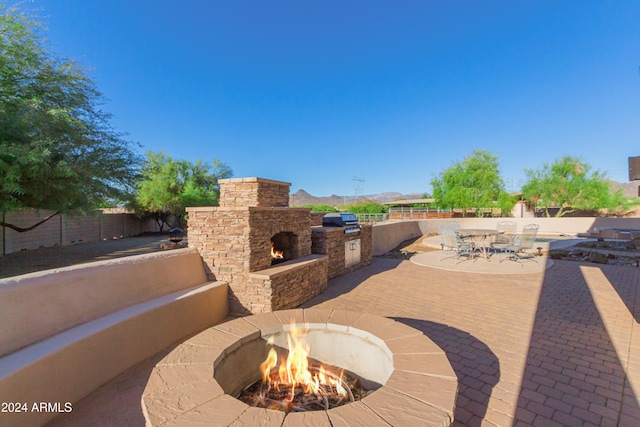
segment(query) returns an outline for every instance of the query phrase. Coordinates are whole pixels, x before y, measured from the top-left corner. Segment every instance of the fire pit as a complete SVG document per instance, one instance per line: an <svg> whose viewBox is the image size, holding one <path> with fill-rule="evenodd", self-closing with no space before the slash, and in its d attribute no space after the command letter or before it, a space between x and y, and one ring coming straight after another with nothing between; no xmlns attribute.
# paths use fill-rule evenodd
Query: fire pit
<svg viewBox="0 0 640 427"><path fill-rule="evenodd" d="M331 309L296 309L261 314L233 320L206 330L173 349L155 366L143 394L142 403L147 425L184 425L213 422L217 425L275 425L351 425L354 421L368 425L451 425L457 390L457 379L443 351L421 332L396 321L378 316ZM308 378L320 391L309 392L299 379L287 386L287 370L295 377L296 373ZM256 393L248 399L243 399L243 394L253 387ZM279 388L282 393L268 396L265 391ZM320 378L320 371L332 371L326 380ZM265 407L247 405L261 400L266 402ZM316 363L331 365L336 368L316 367ZM293 354L301 358L291 361L287 357ZM283 368L279 367L279 358L286 361ZM275 378L279 380L281 384L268 383ZM345 395L341 395L340 388L345 389Z"/></svg>
<svg viewBox="0 0 640 427"><path fill-rule="evenodd" d="M288 327L286 349L275 344L276 340L282 341L280 333L267 337L267 344L271 347L267 357L260 365L260 371L262 378L242 390L237 398L251 406L290 412L303 412L317 410L328 410L360 399L367 395L367 390L360 384L360 380L356 375L345 373L344 369L337 368L310 358L310 345L307 339L309 335L313 336L317 331L308 327L302 329L292 322Z"/></svg>

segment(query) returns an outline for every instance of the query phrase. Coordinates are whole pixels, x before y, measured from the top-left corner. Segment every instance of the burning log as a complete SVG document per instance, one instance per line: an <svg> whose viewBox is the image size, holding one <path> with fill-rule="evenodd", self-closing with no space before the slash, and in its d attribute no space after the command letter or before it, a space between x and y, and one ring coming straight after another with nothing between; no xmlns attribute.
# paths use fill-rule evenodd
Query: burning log
<svg viewBox="0 0 640 427"><path fill-rule="evenodd" d="M274 259L284 259L284 255L283 251L277 250L275 250L274 246L274 242L271 242L271 258Z"/></svg>
<svg viewBox="0 0 640 427"><path fill-rule="evenodd" d="M278 355L275 349L271 348L266 359L260 366L262 379L246 387L237 398L250 405L263 408L280 410L285 412L298 411L327 410L362 398L366 395L367 391L358 385L358 379L345 374L343 370L323 364L308 357L309 351L308 345L302 340L303 333L292 323L288 337L288 356L278 365Z"/></svg>

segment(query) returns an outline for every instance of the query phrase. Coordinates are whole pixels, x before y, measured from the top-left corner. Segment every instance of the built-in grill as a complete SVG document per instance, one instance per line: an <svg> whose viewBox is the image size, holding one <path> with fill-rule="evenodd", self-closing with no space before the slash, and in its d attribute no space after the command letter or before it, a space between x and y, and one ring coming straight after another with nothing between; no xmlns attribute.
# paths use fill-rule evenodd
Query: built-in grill
<svg viewBox="0 0 640 427"><path fill-rule="evenodd" d="M328 213L323 217L322 224L325 227L342 227L345 234L354 234L360 232L360 226L357 218L355 214L351 213Z"/></svg>

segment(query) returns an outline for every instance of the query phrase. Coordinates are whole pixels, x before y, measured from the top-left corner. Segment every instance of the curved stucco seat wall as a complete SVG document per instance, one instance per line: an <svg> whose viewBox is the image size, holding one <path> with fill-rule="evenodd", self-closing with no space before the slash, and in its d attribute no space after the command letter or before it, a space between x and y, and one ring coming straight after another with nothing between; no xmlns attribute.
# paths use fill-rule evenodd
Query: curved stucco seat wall
<svg viewBox="0 0 640 427"><path fill-rule="evenodd" d="M0 356L4 355L82 323L96 319L121 309L171 293L208 282L199 253L192 248L169 251L77 265L18 276L0 280Z"/></svg>
<svg viewBox="0 0 640 427"><path fill-rule="evenodd" d="M200 256L195 249L180 249L171 251L87 264L0 280L0 402L75 402L120 373L177 341L222 321L228 313L227 286L226 282L208 282ZM55 412L31 412L3 415L0 425L41 425L56 416Z"/></svg>

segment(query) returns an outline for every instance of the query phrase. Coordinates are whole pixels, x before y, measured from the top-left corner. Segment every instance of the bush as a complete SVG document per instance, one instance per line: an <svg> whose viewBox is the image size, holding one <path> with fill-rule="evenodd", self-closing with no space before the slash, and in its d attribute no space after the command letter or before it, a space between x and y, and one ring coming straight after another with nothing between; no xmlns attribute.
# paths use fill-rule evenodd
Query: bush
<svg viewBox="0 0 640 427"><path fill-rule="evenodd" d="M388 208L385 206L375 201L371 200L365 200L367 201L360 202L350 205L345 205L344 210L352 213L361 214L369 213L371 214L380 213L384 213L388 212Z"/></svg>
<svg viewBox="0 0 640 427"><path fill-rule="evenodd" d="M306 208L308 208L312 210L312 212L337 212L336 208L332 206L321 204L317 205L305 205L301 207Z"/></svg>

